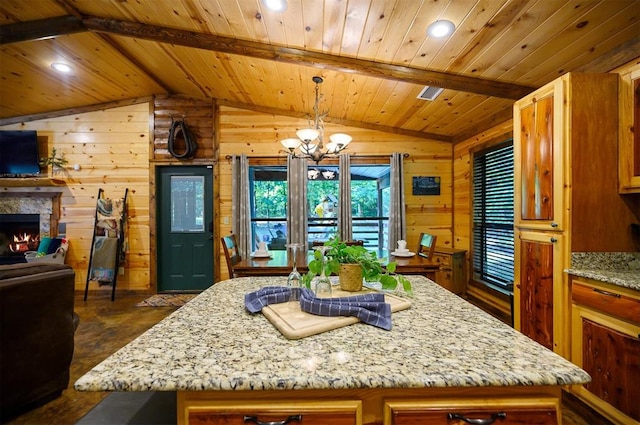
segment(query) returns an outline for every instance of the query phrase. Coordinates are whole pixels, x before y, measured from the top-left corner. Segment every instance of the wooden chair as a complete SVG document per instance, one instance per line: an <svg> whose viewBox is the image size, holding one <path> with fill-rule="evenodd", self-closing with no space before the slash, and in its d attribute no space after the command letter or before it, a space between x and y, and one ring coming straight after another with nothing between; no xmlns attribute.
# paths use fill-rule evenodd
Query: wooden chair
<svg viewBox="0 0 640 425"><path fill-rule="evenodd" d="M433 235L426 233L421 233L419 240L419 244L417 252L419 255L429 259L431 259L435 250L437 237Z"/></svg>
<svg viewBox="0 0 640 425"><path fill-rule="evenodd" d="M229 275L230 279L234 277L234 266L241 261L241 256L238 250L236 237L232 234L221 238L222 245L224 252L228 268Z"/></svg>

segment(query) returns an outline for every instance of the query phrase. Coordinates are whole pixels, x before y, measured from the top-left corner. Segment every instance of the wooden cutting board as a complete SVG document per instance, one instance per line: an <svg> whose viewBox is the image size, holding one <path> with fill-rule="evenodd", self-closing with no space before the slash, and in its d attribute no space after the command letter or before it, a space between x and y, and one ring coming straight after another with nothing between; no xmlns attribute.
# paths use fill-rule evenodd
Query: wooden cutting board
<svg viewBox="0 0 640 425"><path fill-rule="evenodd" d="M321 316L308 313L301 310L299 301L291 301L289 302L269 305L263 308L262 312L267 319L288 339L298 339L357 323L361 320L351 316ZM411 307L411 301L390 294L385 294L385 301L391 305L391 311L394 312L407 309ZM334 288L332 292L332 297L346 297L364 293L365 291L356 293L337 290Z"/></svg>

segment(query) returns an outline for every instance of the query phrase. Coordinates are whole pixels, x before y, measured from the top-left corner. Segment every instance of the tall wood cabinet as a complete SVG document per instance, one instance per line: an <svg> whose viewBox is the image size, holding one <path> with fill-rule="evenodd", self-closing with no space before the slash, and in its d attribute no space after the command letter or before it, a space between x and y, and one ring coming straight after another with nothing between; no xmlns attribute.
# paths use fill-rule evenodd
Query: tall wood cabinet
<svg viewBox="0 0 640 425"><path fill-rule="evenodd" d="M515 216L514 324L517 329L566 358L570 356L570 307L568 278L562 271L570 266L571 252L633 251L634 245L630 224L635 221L634 214L618 193L617 169L618 93L618 74L569 73L544 86L514 104Z"/></svg>
<svg viewBox="0 0 640 425"><path fill-rule="evenodd" d="M620 75L620 79L619 96L620 100L619 107L620 122L619 131L619 148L620 152L619 159L619 185L620 193L640 193L640 131L636 131L640 126L640 62L631 67Z"/></svg>

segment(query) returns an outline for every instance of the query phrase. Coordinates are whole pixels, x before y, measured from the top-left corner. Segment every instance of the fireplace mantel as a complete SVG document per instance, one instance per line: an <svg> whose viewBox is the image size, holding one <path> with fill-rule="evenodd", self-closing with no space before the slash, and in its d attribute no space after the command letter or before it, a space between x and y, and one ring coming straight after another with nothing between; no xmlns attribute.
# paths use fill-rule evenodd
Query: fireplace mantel
<svg viewBox="0 0 640 425"><path fill-rule="evenodd" d="M40 236L57 236L61 209L61 197L66 188L66 181L47 178L0 178L0 196L3 200L0 204L0 214L40 214Z"/></svg>
<svg viewBox="0 0 640 425"><path fill-rule="evenodd" d="M17 178L0 178L0 187L3 191L11 188L30 187L53 188L67 185L64 180L57 179L53 179L48 177L19 177Z"/></svg>

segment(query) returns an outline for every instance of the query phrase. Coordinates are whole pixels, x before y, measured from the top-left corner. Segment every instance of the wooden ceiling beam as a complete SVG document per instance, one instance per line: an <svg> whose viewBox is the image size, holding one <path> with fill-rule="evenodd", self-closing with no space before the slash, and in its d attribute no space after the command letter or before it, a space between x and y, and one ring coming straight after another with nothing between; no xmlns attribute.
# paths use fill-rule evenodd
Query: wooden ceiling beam
<svg viewBox="0 0 640 425"><path fill-rule="evenodd" d="M87 30L81 20L73 16L65 16L50 18L19 23L0 25L0 45L19 42L55 37L59 35L82 32Z"/></svg>
<svg viewBox="0 0 640 425"><path fill-rule="evenodd" d="M29 122L66 116L90 112L110 109L125 106L147 102L153 102L153 96L144 96L146 97L133 98L114 101L60 110L20 116L4 118L0 118L0 126Z"/></svg>
<svg viewBox="0 0 640 425"><path fill-rule="evenodd" d="M532 87L450 73L377 62L310 51L220 36L132 22L94 17L87 17L82 21L89 30L154 41L244 56L327 69L385 79L443 88L489 96L517 100L536 89Z"/></svg>

